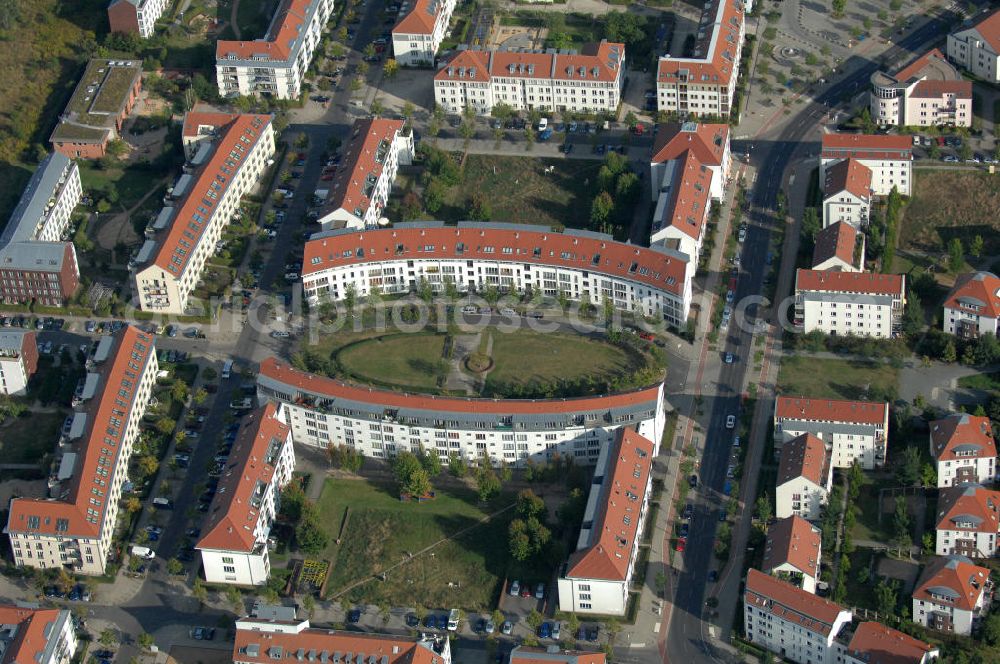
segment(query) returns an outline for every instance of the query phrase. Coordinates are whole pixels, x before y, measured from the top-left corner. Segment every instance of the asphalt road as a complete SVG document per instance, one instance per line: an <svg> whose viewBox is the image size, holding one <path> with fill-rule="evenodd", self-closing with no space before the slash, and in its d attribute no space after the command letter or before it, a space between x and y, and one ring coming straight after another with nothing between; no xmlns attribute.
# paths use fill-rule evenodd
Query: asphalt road
<svg viewBox="0 0 1000 664"><path fill-rule="evenodd" d="M716 396L705 400L708 416L704 451L699 469L700 485L688 501L695 503L695 515L691 522L682 571L676 581L676 591L663 661L671 664L730 661L730 656L714 647L709 637L705 601L709 587L707 576L711 567L719 510L726 504L722 492L732 448L732 432L725 427L726 416L739 413L740 390L752 361L751 332L734 323L728 330L723 351L731 352L739 358L734 364L722 364ZM816 151L821 118L847 94L865 87L879 64L866 61L858 70L826 89L811 102L801 106L794 119L785 124L778 136L733 143L732 150L735 155L748 152L758 175L751 193L751 212L745 216L750 225L741 256L742 262L736 293L736 303L745 297L762 293L772 217L787 171L800 152ZM945 19L936 17L904 38L885 54L888 62L906 62L919 52L925 52L937 38L945 36L948 23ZM726 593L738 593L742 587L742 579L731 578ZM744 468L744 477L756 472L758 468ZM742 557L743 552L733 551L732 555Z"/></svg>

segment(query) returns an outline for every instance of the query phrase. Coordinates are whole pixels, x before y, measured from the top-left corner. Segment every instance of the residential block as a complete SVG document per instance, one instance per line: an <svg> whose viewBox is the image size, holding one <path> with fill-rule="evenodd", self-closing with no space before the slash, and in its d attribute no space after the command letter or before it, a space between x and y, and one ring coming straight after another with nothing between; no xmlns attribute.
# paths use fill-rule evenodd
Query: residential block
<svg viewBox="0 0 1000 664"><path fill-rule="evenodd" d="M972 564L968 558L953 555L932 560L925 568L912 594L912 618L917 624L944 632L961 635L970 635L982 616L988 610L992 596L993 585L990 579L990 569Z"/></svg>
<svg viewBox="0 0 1000 664"><path fill-rule="evenodd" d="M938 488L944 488L968 483L981 484L993 484L997 474L997 449L992 430L991 421L988 417L975 416L964 413L954 413L944 418L932 421L930 425L930 453L935 465Z"/></svg>
<svg viewBox="0 0 1000 664"><path fill-rule="evenodd" d="M776 521L768 526L762 571L782 579L810 593L815 593L821 570L821 533L819 529L801 517L793 515Z"/></svg>
<svg viewBox="0 0 1000 664"><path fill-rule="evenodd" d="M807 333L818 331L833 335L869 336L879 338L890 338L899 334L906 301L905 275L810 270L798 269L796 275L793 323Z"/></svg>
<svg viewBox="0 0 1000 664"><path fill-rule="evenodd" d="M885 465L889 417L889 403L850 401L789 396L779 396L775 403L774 429L775 445L780 450L794 438L809 433L822 440L831 452L831 463L834 468L849 468L856 460L864 470Z"/></svg>
<svg viewBox="0 0 1000 664"><path fill-rule="evenodd" d="M941 556L954 554L974 558L989 558L997 555L1000 532L1000 520L997 513L1000 508L1000 492L975 484L963 484L941 489L939 493L935 552Z"/></svg>
<svg viewBox="0 0 1000 664"><path fill-rule="evenodd" d="M779 467L775 492L775 514L778 519L783 519L793 515L812 521L817 521L821 518L823 508L827 503L832 486L832 469L831 456L824 441L812 433L804 433L793 438L781 446Z"/></svg>
<svg viewBox="0 0 1000 664"><path fill-rule="evenodd" d="M110 32L114 33L137 34L144 39L150 38L155 33L155 24L165 10L168 4L167 0L112 0L107 8Z"/></svg>
<svg viewBox="0 0 1000 664"><path fill-rule="evenodd" d="M1000 82L1000 11L995 11L973 26L961 28L947 36L946 49L948 59L963 69L990 83Z"/></svg>
<svg viewBox="0 0 1000 664"><path fill-rule="evenodd" d="M12 328L1 328L0 333L0 393L4 394L22 396L26 395L28 381L37 369L38 355L35 332L31 330Z"/></svg>
<svg viewBox="0 0 1000 664"><path fill-rule="evenodd" d="M901 195L907 196L911 194L913 157L912 150L912 139L908 136L830 133L822 135L822 146L820 162L820 183L826 183L828 169L847 159L854 159L871 171L871 193L878 196L887 196L895 187Z"/></svg>
<svg viewBox="0 0 1000 664"><path fill-rule="evenodd" d="M438 48L447 33L450 20L456 4L456 0L414 0L410 9L392 29L393 56L401 66L433 66Z"/></svg>
<svg viewBox="0 0 1000 664"><path fill-rule="evenodd" d="M964 78L936 47L893 74L879 71L871 76L870 106L872 119L879 125L925 127L943 126L960 127L970 127L972 123L973 84Z"/></svg>
<svg viewBox="0 0 1000 664"><path fill-rule="evenodd" d="M966 339L973 339L987 333L996 335L1000 329L1000 278L990 272L981 272L962 274L957 278L954 286L944 302L942 324L945 332Z"/></svg>

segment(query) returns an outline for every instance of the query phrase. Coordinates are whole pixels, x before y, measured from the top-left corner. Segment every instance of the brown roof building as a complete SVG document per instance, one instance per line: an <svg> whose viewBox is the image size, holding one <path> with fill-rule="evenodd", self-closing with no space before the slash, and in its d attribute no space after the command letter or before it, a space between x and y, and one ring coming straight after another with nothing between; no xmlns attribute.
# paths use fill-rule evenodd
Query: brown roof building
<svg viewBox="0 0 1000 664"><path fill-rule="evenodd" d="M997 450L990 419L986 417L979 417L963 413L955 413L930 423L930 450L937 472L937 486L941 488L968 483L991 484L996 480L996 464Z"/></svg>
<svg viewBox="0 0 1000 664"><path fill-rule="evenodd" d="M785 396L780 396L776 399L774 420L776 445L780 447L798 436L809 433L821 439L831 453L833 468L850 467L856 461L866 468L884 464L889 417L889 403L883 403Z"/></svg>
<svg viewBox="0 0 1000 664"><path fill-rule="evenodd" d="M826 169L823 190L822 218L824 229L839 222L844 222L858 229L868 225L872 200L872 169L865 165L859 159L849 158L834 163Z"/></svg>
<svg viewBox="0 0 1000 664"><path fill-rule="evenodd" d="M925 568L912 594L912 620L921 625L953 634L966 635L971 633L974 623L989 603L992 592L989 569L973 564L969 559L959 555L934 558Z"/></svg>
<svg viewBox="0 0 1000 664"><path fill-rule="evenodd" d="M997 554L1000 535L1000 519L997 514L1000 509L1000 492L985 488L977 484L964 484L941 489L939 493L936 533L936 553L941 556L955 554L973 558L989 558Z"/></svg>
<svg viewBox="0 0 1000 664"><path fill-rule="evenodd" d="M794 515L772 523L768 528L762 570L767 573L787 580L808 592L815 593L820 574L821 554L821 531L801 517Z"/></svg>
<svg viewBox="0 0 1000 664"><path fill-rule="evenodd" d="M813 521L819 520L832 486L832 470L831 457L825 442L811 433L803 433L787 442L781 447L779 468L776 486L776 517L782 519L794 515Z"/></svg>
<svg viewBox="0 0 1000 664"><path fill-rule="evenodd" d="M856 228L846 221L837 221L818 232L815 239L812 261L812 271L822 271L863 272L865 245L865 237Z"/></svg>
<svg viewBox="0 0 1000 664"><path fill-rule="evenodd" d="M934 48L893 74L880 71L873 74L871 78L870 107L873 120L883 126L950 126L971 127L973 86L971 81L965 80L957 70L938 49Z"/></svg>
<svg viewBox="0 0 1000 664"><path fill-rule="evenodd" d="M996 335L1000 329L1000 278L990 272L983 271L960 275L944 302L943 328L946 333L953 334L961 338L975 338L987 333Z"/></svg>

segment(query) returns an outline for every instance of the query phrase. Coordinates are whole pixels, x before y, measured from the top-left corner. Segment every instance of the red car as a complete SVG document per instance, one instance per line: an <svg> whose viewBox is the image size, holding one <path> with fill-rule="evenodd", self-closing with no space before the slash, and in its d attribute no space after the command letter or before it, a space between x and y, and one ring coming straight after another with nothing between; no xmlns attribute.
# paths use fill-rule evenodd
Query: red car
<svg viewBox="0 0 1000 664"><path fill-rule="evenodd" d="M527 582L522 588L520 595L523 598L528 598L532 597L532 592Z"/></svg>
<svg viewBox="0 0 1000 664"><path fill-rule="evenodd" d="M686 538L678 538L675 547L675 551L680 552L684 552L686 548Z"/></svg>
<svg viewBox="0 0 1000 664"><path fill-rule="evenodd" d="M321 177L322 182L323 181L329 181L333 179L333 175L331 172L330 174L326 174Z"/></svg>
<svg viewBox="0 0 1000 664"><path fill-rule="evenodd" d="M652 341L656 338L654 334L647 332L641 332L639 335L640 338L648 341Z"/></svg>

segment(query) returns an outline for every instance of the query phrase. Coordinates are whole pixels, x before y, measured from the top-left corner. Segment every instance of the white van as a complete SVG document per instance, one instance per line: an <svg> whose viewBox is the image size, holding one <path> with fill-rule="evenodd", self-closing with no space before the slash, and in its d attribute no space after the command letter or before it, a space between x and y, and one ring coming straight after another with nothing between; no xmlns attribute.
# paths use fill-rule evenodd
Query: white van
<svg viewBox="0 0 1000 664"><path fill-rule="evenodd" d="M227 360L224 364L221 376L224 381L230 378L233 366L233 360Z"/></svg>
<svg viewBox="0 0 1000 664"><path fill-rule="evenodd" d="M155 552L150 549L150 548L142 546L132 546L131 550L131 554L134 556L149 560L154 559L155 557Z"/></svg>
<svg viewBox="0 0 1000 664"><path fill-rule="evenodd" d="M152 503L155 508L159 509L172 510L173 508L173 504L171 500L166 498L158 497L153 499Z"/></svg>
<svg viewBox="0 0 1000 664"><path fill-rule="evenodd" d="M457 631L459 625L460 613L458 609L451 609L449 615L447 625L447 631Z"/></svg>

